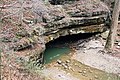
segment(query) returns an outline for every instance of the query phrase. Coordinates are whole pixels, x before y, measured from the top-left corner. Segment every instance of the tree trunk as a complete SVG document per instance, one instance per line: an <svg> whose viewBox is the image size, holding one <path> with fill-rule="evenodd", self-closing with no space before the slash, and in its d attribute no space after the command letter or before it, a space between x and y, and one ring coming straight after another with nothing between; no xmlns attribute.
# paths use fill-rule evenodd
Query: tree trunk
<svg viewBox="0 0 120 80"><path fill-rule="evenodd" d="M110 30L107 40L105 47L106 50L112 50L114 46L115 39L117 31L118 21L120 8L120 0L115 0L115 3L113 11L111 24L110 29Z"/></svg>
<svg viewBox="0 0 120 80"><path fill-rule="evenodd" d="M23 8L24 0L18 0L21 6L19 16L19 23L22 24L23 14Z"/></svg>

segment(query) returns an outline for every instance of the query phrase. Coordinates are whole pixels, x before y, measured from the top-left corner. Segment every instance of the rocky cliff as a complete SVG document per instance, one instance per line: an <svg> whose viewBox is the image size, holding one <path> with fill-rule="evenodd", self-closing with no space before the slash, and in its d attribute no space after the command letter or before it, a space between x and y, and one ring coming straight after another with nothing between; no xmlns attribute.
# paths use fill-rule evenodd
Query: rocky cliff
<svg viewBox="0 0 120 80"><path fill-rule="evenodd" d="M59 37L62 36L74 34L83 33L88 33L101 32L106 29L105 24L109 17L109 10L107 6L102 2L98 0L73 0L72 3L68 0L68 1L51 0L50 2L52 2L50 5L48 2L48 6L45 5L47 4L42 4L45 6L44 9L40 9L40 6L39 9L35 5L34 10L34 12L38 14L38 15L42 14L41 19L45 24L44 27L45 31L44 31L43 35L45 38L46 43ZM38 2L36 5L39 4ZM43 10L45 11L42 11Z"/></svg>
<svg viewBox="0 0 120 80"><path fill-rule="evenodd" d="M42 59L38 58L42 56L37 56L40 55L45 49L45 44L52 40L53 40L61 36L83 33L89 33L102 32L107 29L106 24L107 23L109 23L109 17L110 11L108 7L102 2L99 0L66 0L68 1L60 0L50 0L49 2L45 2L41 0L32 0L32 3L31 0L29 1L24 3L23 8L24 6L25 11L24 12L24 16L29 15L25 12L30 9L32 14L34 17L29 16L25 17L22 18L22 27L23 26L29 26L29 29L22 29L24 28L17 30L19 31L14 32L14 37L10 38L6 37L2 37L2 42L12 42L12 45L10 46L6 44L4 45L10 49L8 50L12 50L16 53L19 53L20 56L24 58L30 60L28 59L33 58L33 60L35 60L39 59L38 62L42 63ZM25 55L21 55L21 51L23 54ZM25 6L28 5L28 2L29 2L29 6ZM21 26L21 25L17 25L20 26Z"/></svg>

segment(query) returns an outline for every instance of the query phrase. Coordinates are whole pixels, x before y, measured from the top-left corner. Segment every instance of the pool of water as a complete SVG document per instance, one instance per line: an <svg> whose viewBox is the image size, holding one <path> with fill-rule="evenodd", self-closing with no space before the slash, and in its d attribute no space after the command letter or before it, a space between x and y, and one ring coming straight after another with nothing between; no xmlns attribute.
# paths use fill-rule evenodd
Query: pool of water
<svg viewBox="0 0 120 80"><path fill-rule="evenodd" d="M44 53L44 62L45 64L49 63L54 60L58 59L61 55L64 55L70 53L70 48L68 47L50 47L46 48L46 49Z"/></svg>

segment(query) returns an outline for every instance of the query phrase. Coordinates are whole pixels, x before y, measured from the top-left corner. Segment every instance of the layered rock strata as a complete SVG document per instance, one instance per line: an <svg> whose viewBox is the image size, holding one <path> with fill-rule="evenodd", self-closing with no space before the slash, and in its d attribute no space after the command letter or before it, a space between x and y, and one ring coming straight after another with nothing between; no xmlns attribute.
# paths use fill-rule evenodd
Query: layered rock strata
<svg viewBox="0 0 120 80"><path fill-rule="evenodd" d="M23 52L27 55L21 56L24 57L28 57L28 59L33 58L33 60L38 60L38 62L42 63L43 59L42 61L43 55L40 59L38 56L45 50L45 44L52 40L59 38L60 36L64 36L69 35L83 33L89 33L102 32L106 30L107 29L106 25L105 27L106 23L109 23L109 17L110 11L108 7L102 2L99 0L73 0L72 2L68 0L65 3L64 1L59 3L54 4L56 0L51 0L52 2L43 3L45 2L41 0L32 0L32 12L35 16L35 17L31 19L23 18L22 20L24 24L30 25L31 28L27 31L18 31L16 34L17 37L14 38L15 39L17 38L17 41L13 40L11 41L15 41L14 44L15 45L9 48L12 49L16 52ZM5 38L3 42L7 39ZM7 40L9 40L8 38Z"/></svg>

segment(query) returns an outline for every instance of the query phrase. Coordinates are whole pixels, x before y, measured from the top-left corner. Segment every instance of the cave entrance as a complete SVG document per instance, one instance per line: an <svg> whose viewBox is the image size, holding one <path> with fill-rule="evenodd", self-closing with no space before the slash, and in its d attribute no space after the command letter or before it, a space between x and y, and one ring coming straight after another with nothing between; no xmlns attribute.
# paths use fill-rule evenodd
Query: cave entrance
<svg viewBox="0 0 120 80"><path fill-rule="evenodd" d="M85 33L83 34L78 34L63 36L58 38L54 40L47 43L46 45L46 49L43 55L44 57L44 62L45 64L50 63L50 62L56 60L57 58L58 60L61 55L66 55L70 53L71 51L71 44L76 43L79 41L80 43L80 40L84 40L89 38L95 35L96 34L98 33Z"/></svg>

